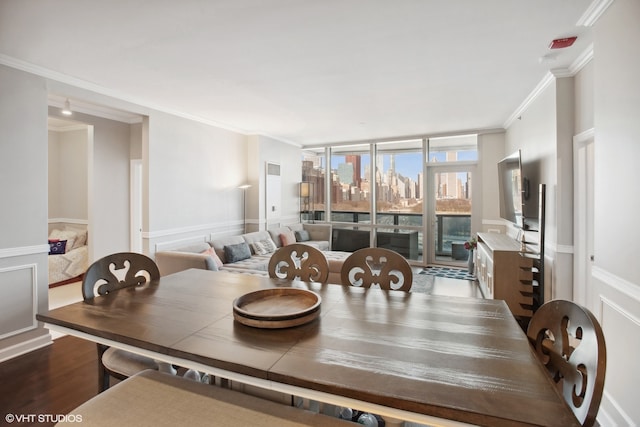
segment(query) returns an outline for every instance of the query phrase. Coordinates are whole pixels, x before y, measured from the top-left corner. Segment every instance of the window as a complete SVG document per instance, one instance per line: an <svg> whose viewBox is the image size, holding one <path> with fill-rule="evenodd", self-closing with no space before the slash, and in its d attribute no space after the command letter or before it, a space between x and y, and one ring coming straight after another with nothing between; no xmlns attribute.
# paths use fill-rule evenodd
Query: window
<svg viewBox="0 0 640 427"><path fill-rule="evenodd" d="M405 141L377 144L376 167L375 179L377 192L376 210L378 224L409 225L422 225L423 195L423 169L422 140Z"/></svg>
<svg viewBox="0 0 640 427"><path fill-rule="evenodd" d="M331 221L356 223L360 222L369 223L370 219L371 199L370 164L369 144L364 145L333 148L331 152L331 174L330 185L331 207Z"/></svg>
<svg viewBox="0 0 640 427"><path fill-rule="evenodd" d="M305 220L323 220L325 208L325 177L326 161L323 149L312 151L305 151L302 155L302 182L307 182L311 184L309 187L311 193L306 196L306 205L314 207L311 212L308 209L301 213L301 218Z"/></svg>
<svg viewBox="0 0 640 427"><path fill-rule="evenodd" d="M446 162L467 162L472 161L474 162L478 160L477 141L477 135L473 135L453 136L449 137L431 138L428 141L428 152L427 161L431 163L437 162L441 163Z"/></svg>
<svg viewBox="0 0 640 427"><path fill-rule="evenodd" d="M453 247L470 236L471 222L472 175L478 159L477 134L425 139L412 139L306 149L302 161L302 181L313 183L316 192L312 195L314 208L313 219L334 223L332 249L352 251L372 244L397 251L409 259L424 263L434 261L434 256L445 257L461 263L453 257Z"/></svg>

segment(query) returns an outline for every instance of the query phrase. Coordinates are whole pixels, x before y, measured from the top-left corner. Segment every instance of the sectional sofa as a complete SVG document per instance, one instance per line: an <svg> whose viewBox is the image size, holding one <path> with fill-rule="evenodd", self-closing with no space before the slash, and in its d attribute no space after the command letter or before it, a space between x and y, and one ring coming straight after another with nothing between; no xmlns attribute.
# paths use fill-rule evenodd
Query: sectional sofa
<svg viewBox="0 0 640 427"><path fill-rule="evenodd" d="M268 263L273 252L285 244L299 242L313 246L323 251L328 260L330 273L328 279L330 283L340 283L340 271L343 261L351 252L331 251L332 226L328 224L316 224L300 223L267 230L217 238L207 242L199 242L155 253L155 260L162 276L191 268L227 271L238 273L268 276Z"/></svg>

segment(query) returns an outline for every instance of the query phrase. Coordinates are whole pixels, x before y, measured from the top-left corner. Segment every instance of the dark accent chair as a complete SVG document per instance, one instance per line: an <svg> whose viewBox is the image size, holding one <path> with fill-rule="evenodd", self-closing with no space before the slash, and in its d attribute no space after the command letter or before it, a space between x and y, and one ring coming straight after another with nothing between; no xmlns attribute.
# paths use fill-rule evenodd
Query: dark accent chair
<svg viewBox="0 0 640 427"><path fill-rule="evenodd" d="M85 303L91 303L96 298L107 294L118 289L143 286L161 277L158 268L153 260L142 254L125 252L112 254L99 259L89 266L82 283L82 292ZM158 362L150 358L97 343L98 359L99 392L106 390L110 384L110 376L122 380L146 369L158 369Z"/></svg>
<svg viewBox="0 0 640 427"><path fill-rule="evenodd" d="M573 302L564 300L553 300L544 304L534 313L527 330L527 335L535 350L536 355L547 368L550 375L579 422L586 427L593 426L597 415L603 392L606 367L606 348L602 329L594 315L587 309Z"/></svg>

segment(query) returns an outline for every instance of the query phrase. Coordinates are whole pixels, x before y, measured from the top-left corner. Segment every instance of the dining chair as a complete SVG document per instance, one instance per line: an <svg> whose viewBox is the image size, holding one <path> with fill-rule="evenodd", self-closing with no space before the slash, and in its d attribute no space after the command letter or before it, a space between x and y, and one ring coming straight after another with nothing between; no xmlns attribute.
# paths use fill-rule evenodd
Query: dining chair
<svg viewBox="0 0 640 427"><path fill-rule="evenodd" d="M606 367L606 345L601 327L594 315L586 308L568 300L551 300L540 307L534 314L527 329L527 335L535 350L536 355L545 366L569 406L580 423L585 427L589 427L594 424L603 393Z"/></svg>
<svg viewBox="0 0 640 427"><path fill-rule="evenodd" d="M329 275L329 267L328 262L324 254L318 249L312 246L298 243L294 243L282 247L276 250L270 259L268 267L269 277L291 280L296 279L309 282L315 282L326 283Z"/></svg>
<svg viewBox="0 0 640 427"><path fill-rule="evenodd" d="M94 298L105 295L113 291L123 288L143 286L153 280L158 280L160 276L158 268L154 261L143 254L127 252L108 255L91 264L84 276L82 284L82 292L85 303L90 303ZM111 347L98 343L98 365L99 393L109 388L111 377L123 380L145 369L152 369L157 370L159 366L158 362L150 358L123 350Z"/></svg>
<svg viewBox="0 0 640 427"><path fill-rule="evenodd" d="M352 253L344 262L341 271L341 280L343 285L349 285L359 287L368 288L375 284L379 285L380 288L386 290L398 290L408 292L411 288L413 280L413 273L410 265L404 257L395 251L383 248L362 248Z"/></svg>

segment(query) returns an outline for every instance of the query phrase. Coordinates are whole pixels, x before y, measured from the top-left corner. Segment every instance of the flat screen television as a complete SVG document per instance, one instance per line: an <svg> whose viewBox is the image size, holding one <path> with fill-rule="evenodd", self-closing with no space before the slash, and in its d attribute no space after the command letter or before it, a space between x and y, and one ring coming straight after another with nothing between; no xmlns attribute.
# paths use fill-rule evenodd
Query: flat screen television
<svg viewBox="0 0 640 427"><path fill-rule="evenodd" d="M524 218L524 200L523 196L524 182L522 171L521 152L519 149L518 151L498 162L499 186L500 217L512 223L521 228L525 227Z"/></svg>

